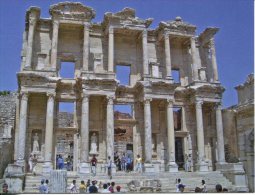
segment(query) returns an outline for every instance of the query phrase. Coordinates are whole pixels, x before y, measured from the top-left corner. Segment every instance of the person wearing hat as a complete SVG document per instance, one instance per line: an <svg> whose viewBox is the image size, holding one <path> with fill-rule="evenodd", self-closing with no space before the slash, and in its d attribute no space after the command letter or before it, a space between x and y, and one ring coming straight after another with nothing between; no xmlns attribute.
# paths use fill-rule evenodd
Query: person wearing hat
<svg viewBox="0 0 255 195"><path fill-rule="evenodd" d="M120 192L121 186L116 186L117 193L118 192Z"/></svg>
<svg viewBox="0 0 255 195"><path fill-rule="evenodd" d="M98 193L98 188L96 186L96 180L95 180L93 181L92 182L92 186L89 187L89 193Z"/></svg>

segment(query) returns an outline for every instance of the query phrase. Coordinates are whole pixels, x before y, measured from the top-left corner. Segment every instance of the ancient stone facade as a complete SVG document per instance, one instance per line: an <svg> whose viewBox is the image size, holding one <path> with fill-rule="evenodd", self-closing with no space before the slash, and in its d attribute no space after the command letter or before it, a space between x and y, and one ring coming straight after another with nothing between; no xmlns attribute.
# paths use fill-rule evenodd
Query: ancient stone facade
<svg viewBox="0 0 255 195"><path fill-rule="evenodd" d="M18 165L24 166L30 154L34 152L39 156L38 164L42 166L42 172L47 173L55 167L55 158L57 154L69 152L73 154L74 162L74 170L80 173L86 173L90 172L89 161L91 155L96 154L98 159L98 167L103 172L107 156L114 156L114 130L119 124L131 126L133 131L132 139L134 156L140 154L144 161L144 172L158 172L162 171L177 172L179 168L183 167L185 156L190 156L193 171L201 171L216 170L216 164L225 162L221 106L222 95L224 89L219 82L214 41L214 36L219 29L212 27L207 28L200 34L196 36L196 26L190 24L177 17L171 21L161 22L156 29L148 28L154 19L143 19L136 17L134 9L126 8L116 13L105 13L103 21L99 23L92 22L96 12L91 8L78 3L65 2L50 6L50 18L40 18L40 7L30 7L26 15L26 26L23 37L22 58L21 70L18 74L19 92L19 97L17 124L15 131L15 160ZM59 102L73 102L75 106L73 126L65 127L58 127ZM130 104L132 108L132 119L124 120L114 120L114 104ZM129 85L120 85L116 78L115 69L117 65L129 66L131 71ZM74 67L74 78L63 78L60 73L64 62L72 62ZM176 70L179 74L179 81L174 81L172 74ZM39 150L33 151L33 143L39 144ZM179 109L179 117L174 117L174 109ZM92 143L96 153L91 154ZM180 123L176 122L174 118L180 118Z"/></svg>
<svg viewBox="0 0 255 195"><path fill-rule="evenodd" d="M249 189L252 192L254 192L254 75L250 74L247 79L244 83L234 88L237 90L238 98L238 104L223 110L224 128L225 135L224 136L225 142L225 146L228 150L227 151L226 160L231 163L238 161L243 162L245 171L247 176Z"/></svg>

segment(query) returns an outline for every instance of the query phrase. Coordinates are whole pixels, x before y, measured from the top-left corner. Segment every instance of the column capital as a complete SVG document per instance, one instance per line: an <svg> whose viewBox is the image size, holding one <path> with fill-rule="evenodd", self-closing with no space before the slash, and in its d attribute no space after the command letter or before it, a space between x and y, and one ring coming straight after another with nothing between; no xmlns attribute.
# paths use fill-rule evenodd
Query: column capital
<svg viewBox="0 0 255 195"><path fill-rule="evenodd" d="M52 21L53 25L55 25L59 26L59 22L60 24L59 20L53 19Z"/></svg>
<svg viewBox="0 0 255 195"><path fill-rule="evenodd" d="M145 37L147 37L147 29L144 29L142 32L142 36Z"/></svg>
<svg viewBox="0 0 255 195"><path fill-rule="evenodd" d="M84 25L84 29L89 30L89 29L91 26L91 24L87 22L84 22L83 25Z"/></svg>
<svg viewBox="0 0 255 195"><path fill-rule="evenodd" d="M203 101L201 100L197 100L195 101L196 107L201 108L202 108Z"/></svg>
<svg viewBox="0 0 255 195"><path fill-rule="evenodd" d="M115 97L113 96L109 96L111 95L107 96L107 104L109 105L113 105L113 101Z"/></svg>
<svg viewBox="0 0 255 195"><path fill-rule="evenodd" d="M215 103L215 109L223 110L222 109L222 102L219 102Z"/></svg>
<svg viewBox="0 0 255 195"><path fill-rule="evenodd" d="M23 100L28 100L29 94L27 91L23 91L19 93L20 98Z"/></svg>
<svg viewBox="0 0 255 195"><path fill-rule="evenodd" d="M108 30L109 35L110 34L113 34L114 32L114 27L110 26Z"/></svg>
<svg viewBox="0 0 255 195"><path fill-rule="evenodd" d="M81 100L84 104L84 102L88 102L89 100L90 95L82 93L81 96Z"/></svg>
<svg viewBox="0 0 255 195"><path fill-rule="evenodd" d="M214 38L212 38L209 40L209 44L208 45L210 49L214 48L215 46Z"/></svg>
<svg viewBox="0 0 255 195"><path fill-rule="evenodd" d="M55 98L56 94L55 92L48 92L45 94L49 97L47 98Z"/></svg>
<svg viewBox="0 0 255 195"><path fill-rule="evenodd" d="M164 34L163 35L165 40L170 38L168 37L170 36L168 32L164 32Z"/></svg>
<svg viewBox="0 0 255 195"><path fill-rule="evenodd" d="M167 103L168 108L169 107L173 107L173 104L174 100L172 99L166 99Z"/></svg>
<svg viewBox="0 0 255 195"><path fill-rule="evenodd" d="M143 104L150 104L150 103L152 100L152 98L144 98L143 102L145 103Z"/></svg>
<svg viewBox="0 0 255 195"><path fill-rule="evenodd" d="M33 17L30 17L29 20L29 26L35 25L37 21L37 18Z"/></svg>

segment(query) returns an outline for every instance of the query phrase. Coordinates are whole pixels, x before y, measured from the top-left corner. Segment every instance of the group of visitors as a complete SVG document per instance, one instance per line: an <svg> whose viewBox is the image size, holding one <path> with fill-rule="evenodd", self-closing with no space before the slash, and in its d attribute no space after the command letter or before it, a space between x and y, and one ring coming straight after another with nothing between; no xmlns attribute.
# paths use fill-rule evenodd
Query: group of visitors
<svg viewBox="0 0 255 195"><path fill-rule="evenodd" d="M185 189L186 186L183 184L182 183L180 178L178 179L176 179L176 192L178 192L183 193ZM205 193L207 192L206 183L205 185L205 180L202 180L201 183L200 187L196 187L195 190L196 193ZM215 187L216 192L228 192L228 189L224 188L221 188L223 187L219 184L218 183Z"/></svg>
<svg viewBox="0 0 255 195"><path fill-rule="evenodd" d="M62 154L61 156L60 154L56 156L56 169L62 169L66 168L67 171L72 171L73 169L73 156L68 155L68 156L65 160L64 162L64 160L62 156ZM66 161L66 165L65 167L65 163Z"/></svg>
<svg viewBox="0 0 255 195"><path fill-rule="evenodd" d="M115 152L114 157L114 162L116 165L116 171L122 171L129 172L133 170L133 161L131 157L129 156L131 155L127 155L127 157L124 152L123 154L120 158L117 152Z"/></svg>
<svg viewBox="0 0 255 195"><path fill-rule="evenodd" d="M42 179L41 182L41 184L38 189L39 191L39 193L43 194L41 193L47 193L45 194L50 193L49 188L49 180L45 179L47 180Z"/></svg>
<svg viewBox="0 0 255 195"><path fill-rule="evenodd" d="M82 180L80 185L81 186L77 187L76 182L76 180L73 180L73 181L69 188L71 194L72 193L109 193L120 192L121 188L120 186L116 186L116 192L115 189L115 182L110 182L103 184L100 181L99 185L98 182L95 180L92 181L92 183L89 179L86 184L85 184L84 180Z"/></svg>

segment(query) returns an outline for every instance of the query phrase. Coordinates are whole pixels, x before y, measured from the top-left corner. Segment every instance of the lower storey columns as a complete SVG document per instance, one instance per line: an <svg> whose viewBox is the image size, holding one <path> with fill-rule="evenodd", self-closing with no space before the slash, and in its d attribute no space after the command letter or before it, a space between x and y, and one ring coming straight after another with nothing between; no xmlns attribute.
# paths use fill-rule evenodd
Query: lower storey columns
<svg viewBox="0 0 255 195"><path fill-rule="evenodd" d="M205 157L204 140L204 132L203 125L202 108L202 101L196 101L196 114L197 132L197 144L198 150L197 169L200 171L208 171L208 165L205 161Z"/></svg>
<svg viewBox="0 0 255 195"><path fill-rule="evenodd" d="M169 165L169 172L178 172L178 166L175 161L175 140L174 125L173 108L173 104L172 100L168 100L167 103L167 128L168 146L169 162L168 167Z"/></svg>
<svg viewBox="0 0 255 195"><path fill-rule="evenodd" d="M45 138L45 162L43 166L43 172L45 173L49 173L51 169L52 171L53 166L52 163L53 159L52 156L53 158L52 152L53 154L53 129L54 113L54 109L55 93L47 93L48 98L47 105L46 121Z"/></svg>

